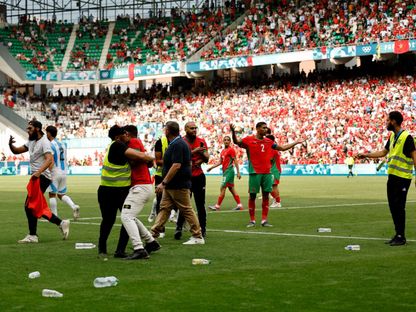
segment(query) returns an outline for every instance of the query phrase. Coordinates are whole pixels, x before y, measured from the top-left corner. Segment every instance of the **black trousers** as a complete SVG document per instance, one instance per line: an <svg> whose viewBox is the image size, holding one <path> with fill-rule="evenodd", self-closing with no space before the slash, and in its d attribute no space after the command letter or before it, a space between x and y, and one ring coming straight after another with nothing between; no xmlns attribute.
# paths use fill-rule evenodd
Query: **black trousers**
<svg viewBox="0 0 416 312"><path fill-rule="evenodd" d="M206 230L206 211L205 207L206 185L206 177L204 173L198 176L192 177L191 182L192 182L191 191L191 196L193 196L196 205L199 223L200 223L202 235L205 236ZM176 231L181 231L185 220L182 214L180 212L178 216Z"/></svg>
<svg viewBox="0 0 416 312"><path fill-rule="evenodd" d="M29 234L32 235L37 235L37 221L38 219L33 215L32 210L28 208L27 203L28 198L26 196L25 205L25 211L28 222ZM47 179L45 176L41 175L39 179L40 179L40 186L42 193L45 193L46 189L47 189L51 182L51 180ZM55 215L53 213L50 219L47 216L43 215L42 217L50 222L59 226L62 220Z"/></svg>
<svg viewBox="0 0 416 312"><path fill-rule="evenodd" d="M98 245L98 253L107 253L107 240L109 236L116 219L117 211L121 211L124 202L129 192L130 187L119 187L99 186L98 191L98 200L101 212L102 218L100 226L100 233ZM124 252L128 243L129 237L127 232L122 225L120 232L119 239L116 251Z"/></svg>
<svg viewBox="0 0 416 312"><path fill-rule="evenodd" d="M387 183L387 194L389 205L390 210L395 227L396 235L401 235L405 238L405 228L406 216L405 209L407 194L411 183L411 179L406 179L398 177L394 175L389 175Z"/></svg>

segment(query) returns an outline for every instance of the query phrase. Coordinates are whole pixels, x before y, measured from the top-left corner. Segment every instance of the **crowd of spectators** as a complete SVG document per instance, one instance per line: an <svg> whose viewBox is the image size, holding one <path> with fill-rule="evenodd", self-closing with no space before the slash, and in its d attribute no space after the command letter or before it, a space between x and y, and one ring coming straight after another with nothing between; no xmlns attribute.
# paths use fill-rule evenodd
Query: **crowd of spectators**
<svg viewBox="0 0 416 312"><path fill-rule="evenodd" d="M213 48L203 52L200 58L207 59L240 55L251 55L287 52L318 47L333 47L344 45L387 41L410 38L414 38L416 34L416 7L413 0L396 1L392 0L368 0L364 1L358 0L304 0L300 1L290 0L275 1L271 0L259 2L250 8L243 22L234 30L230 30L217 37Z"/></svg>
<svg viewBox="0 0 416 312"><path fill-rule="evenodd" d="M213 162L217 157L222 145L222 137L229 133L229 123L235 123L241 136L253 133L256 122L265 121L271 128L279 144L291 142L301 135L309 138L306 144L297 147L291 152L283 153L282 158L284 163L292 164L321 163L326 164L343 163L348 152L364 152L382 147L387 138L387 131L385 127L385 117L388 112L396 109L402 111L405 117L404 127L412 133L416 130L416 125L413 113L416 107L416 74L402 74L396 75L383 66L384 73L371 75L359 69L317 73L307 75L276 77L260 80L255 86L251 83L238 86L227 86L217 78L219 84L181 92L168 92L166 86L154 86L150 89L135 93L110 95L109 89L103 89L97 97L74 96L55 100L58 104L56 115L49 114L52 122L58 124L62 138L87 137L106 137L109 127L115 124L121 125L150 123L150 127L141 132L141 138L150 151L158 135L155 125L160 125L169 120L177 120L182 126L188 121L193 120L199 125L198 133L208 141ZM30 106L33 110L42 105L40 101L32 101ZM44 112L49 110L47 105L43 104ZM93 157L91 161L96 161L98 157ZM244 154L240 149L240 157Z"/></svg>
<svg viewBox="0 0 416 312"><path fill-rule="evenodd" d="M141 64L146 63L163 63L175 61L183 61L201 48L214 38L220 36L220 33L226 28L240 15L245 11L245 2L241 1L226 1L225 6L221 7L210 6L207 0L199 11L194 7L188 11L173 8L170 17L165 17L161 14L153 18L146 19L142 19L137 14L132 20L128 17L119 17L116 23L115 34L119 40L112 42L107 58L106 68L109 69L118 66L122 66L132 62ZM130 22L124 27L117 27L118 23L123 23L126 18ZM133 38L128 33L137 30Z"/></svg>
<svg viewBox="0 0 416 312"><path fill-rule="evenodd" d="M54 70L54 57L56 66L61 65L62 58L66 48L68 38L72 30L73 25L66 22L57 21L55 17L50 20L38 19L34 17L31 19L25 15L20 18L18 25L9 25L0 31L0 39L9 49L16 58L29 70Z"/></svg>

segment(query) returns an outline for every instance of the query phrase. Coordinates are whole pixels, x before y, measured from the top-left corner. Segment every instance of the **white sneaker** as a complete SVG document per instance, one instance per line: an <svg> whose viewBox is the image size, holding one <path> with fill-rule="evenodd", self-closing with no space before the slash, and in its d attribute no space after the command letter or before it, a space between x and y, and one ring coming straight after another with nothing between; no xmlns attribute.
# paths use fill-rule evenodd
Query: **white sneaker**
<svg viewBox="0 0 416 312"><path fill-rule="evenodd" d="M148 221L149 223L153 223L155 219L155 215L152 211L151 213L148 217Z"/></svg>
<svg viewBox="0 0 416 312"><path fill-rule="evenodd" d="M159 237L157 238L161 238L161 239L165 237L166 233L165 235L165 232L161 232L163 233L159 233Z"/></svg>
<svg viewBox="0 0 416 312"><path fill-rule="evenodd" d="M61 231L63 235L63 239L65 240L67 239L69 235L69 231L70 221L68 220L62 220L62 221L59 227L60 227Z"/></svg>
<svg viewBox="0 0 416 312"><path fill-rule="evenodd" d="M38 243L38 239L37 235L29 235L29 233L26 237L18 241L18 243L24 244L27 243Z"/></svg>
<svg viewBox="0 0 416 312"><path fill-rule="evenodd" d="M201 238L191 237L189 240L183 243L185 245L190 245L205 244L205 242L204 238Z"/></svg>
<svg viewBox="0 0 416 312"><path fill-rule="evenodd" d="M280 202L277 202L276 205L277 208L282 208L282 206Z"/></svg>
<svg viewBox="0 0 416 312"><path fill-rule="evenodd" d="M73 217L74 221L78 219L80 216L80 207L79 205L75 205L73 211Z"/></svg>
<svg viewBox="0 0 416 312"><path fill-rule="evenodd" d="M274 198L271 204L270 203L270 208L274 208L278 207L279 202L278 204Z"/></svg>
<svg viewBox="0 0 416 312"><path fill-rule="evenodd" d="M169 222L176 223L177 218L176 213L176 211L172 209L170 214L169 221Z"/></svg>

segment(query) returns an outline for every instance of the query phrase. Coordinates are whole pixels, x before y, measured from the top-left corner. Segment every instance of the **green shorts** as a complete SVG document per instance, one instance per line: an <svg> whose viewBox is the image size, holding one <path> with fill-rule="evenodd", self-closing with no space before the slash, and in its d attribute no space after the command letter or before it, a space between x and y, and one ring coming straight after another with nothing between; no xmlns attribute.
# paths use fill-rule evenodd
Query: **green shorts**
<svg viewBox="0 0 416 312"><path fill-rule="evenodd" d="M221 184L221 188L228 187L234 187L234 181L235 175L234 168L232 167L223 172L223 176Z"/></svg>
<svg viewBox="0 0 416 312"><path fill-rule="evenodd" d="M273 166L271 170L273 177L273 185L275 185L279 184L281 172L280 174L279 170L275 167Z"/></svg>
<svg viewBox="0 0 416 312"><path fill-rule="evenodd" d="M261 187L262 192L265 192L270 193L272 190L273 182L274 178L272 174L270 173L268 174L250 174L249 177L249 192L250 194L259 193Z"/></svg>

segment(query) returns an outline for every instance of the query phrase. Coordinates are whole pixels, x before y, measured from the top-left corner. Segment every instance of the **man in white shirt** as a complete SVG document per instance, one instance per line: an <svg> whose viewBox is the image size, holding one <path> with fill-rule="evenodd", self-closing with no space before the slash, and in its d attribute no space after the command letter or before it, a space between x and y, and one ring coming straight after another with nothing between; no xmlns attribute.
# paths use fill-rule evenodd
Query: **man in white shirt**
<svg viewBox="0 0 416 312"><path fill-rule="evenodd" d="M52 149L49 141L42 131L42 125L38 120L33 120L28 123L27 132L29 136L29 141L19 147L14 146L15 141L13 137L10 135L9 144L10 149L13 154L19 154L29 152L30 156L30 166L32 175L31 182L39 178L41 192L44 193L50 184L51 182L51 173L49 169L53 161L52 154ZM39 200L35 206L29 206L29 197L27 197L25 203L25 210L28 222L29 234L23 239L18 241L18 243L38 243L37 228L37 218L42 217L52 223L56 224L61 229L64 241L69 236L69 220L62 220L52 213L50 211L48 207L40 207Z"/></svg>

